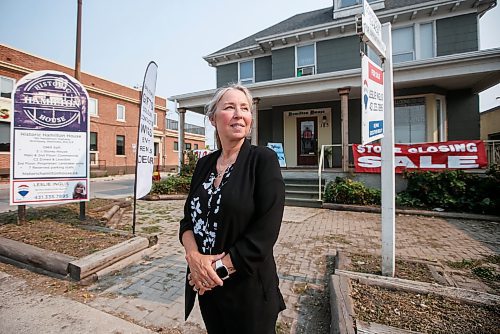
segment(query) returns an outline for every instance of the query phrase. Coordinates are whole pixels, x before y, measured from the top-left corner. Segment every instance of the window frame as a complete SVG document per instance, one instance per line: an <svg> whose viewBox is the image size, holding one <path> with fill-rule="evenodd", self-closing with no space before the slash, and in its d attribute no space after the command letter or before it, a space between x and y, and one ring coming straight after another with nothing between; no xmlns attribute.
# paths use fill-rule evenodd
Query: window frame
<svg viewBox="0 0 500 334"><path fill-rule="evenodd" d="M116 145L115 150L115 155L118 156L126 156L126 152L125 135L116 135L115 140ZM119 154L118 150L119 148L118 143L118 139L119 137L123 138L123 154Z"/></svg>
<svg viewBox="0 0 500 334"><path fill-rule="evenodd" d="M126 120L126 109L124 105L118 104L117 103L116 112L116 120L121 122L125 122ZM123 109L123 119L119 118L119 110L121 106Z"/></svg>
<svg viewBox="0 0 500 334"><path fill-rule="evenodd" d="M153 122L153 127L158 127L158 115L155 111L154 113Z"/></svg>
<svg viewBox="0 0 500 334"><path fill-rule="evenodd" d="M16 80L13 78L8 77L3 75L0 75L0 98L7 99L12 99L12 97L15 85L16 85ZM12 90L10 91L10 95L9 97L5 97L1 95L2 89L2 82L3 80L7 80L12 82Z"/></svg>
<svg viewBox="0 0 500 334"><path fill-rule="evenodd" d="M173 146L173 150L174 152L178 152L179 148L179 144L178 141L174 141Z"/></svg>
<svg viewBox="0 0 500 334"><path fill-rule="evenodd" d="M255 59L251 59L249 60L239 61L238 64L238 81L243 85L255 83ZM251 62L252 64L252 77L243 79L241 77L241 65L244 63L249 63Z"/></svg>
<svg viewBox="0 0 500 334"><path fill-rule="evenodd" d="M90 101L95 101L95 113L91 113L91 111L90 107L88 108L89 114L89 116L94 117L99 117L98 106L99 103L98 99L90 97L89 98L89 107L90 105Z"/></svg>
<svg viewBox="0 0 500 334"><path fill-rule="evenodd" d="M317 51L316 42L312 42L314 43L310 43L299 45L295 45L295 77L300 77L314 75L317 73ZM298 65L299 61L298 56L298 49L303 47L307 47L308 46L313 46L314 56L314 62L315 63L306 65L300 66ZM312 67L312 73L310 74L303 75L303 74L299 76L298 74L300 69L309 68Z"/></svg>
<svg viewBox="0 0 500 334"><path fill-rule="evenodd" d="M437 56L437 49L436 26L436 20L422 20L408 24L395 27L393 25L392 33L396 30L404 29L412 27L413 33L413 48L412 53L413 55L412 60L394 61L394 56L406 54L402 53L395 54L393 49L393 63L395 64L410 61L422 60L434 58ZM427 24L431 24L432 30L432 42L431 40L432 56L430 57L422 58L422 46L421 31L420 27ZM394 37L392 41L394 44Z"/></svg>
<svg viewBox="0 0 500 334"><path fill-rule="evenodd" d="M98 132L91 131L89 134L89 151L92 152L98 152ZM92 134L95 134L95 150L92 150Z"/></svg>
<svg viewBox="0 0 500 334"><path fill-rule="evenodd" d="M192 145L191 143L187 143L186 141L185 146L185 150L188 151L188 150L191 151L192 149Z"/></svg>
<svg viewBox="0 0 500 334"><path fill-rule="evenodd" d="M0 122L0 125L5 126L9 131L3 133L7 133L6 139L7 137L8 142L5 143L7 147L7 150L0 150L0 154L10 154L11 148L11 144L10 140L11 140L10 136L10 132L12 124L11 122Z"/></svg>

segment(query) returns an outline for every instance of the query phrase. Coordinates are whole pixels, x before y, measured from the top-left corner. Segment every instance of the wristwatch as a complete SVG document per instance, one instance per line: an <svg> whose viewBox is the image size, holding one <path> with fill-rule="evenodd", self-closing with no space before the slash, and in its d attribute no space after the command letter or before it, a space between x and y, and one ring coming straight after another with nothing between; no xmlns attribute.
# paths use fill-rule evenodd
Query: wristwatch
<svg viewBox="0 0 500 334"><path fill-rule="evenodd" d="M229 278L229 272L227 268L222 262L220 259L215 262L215 270L217 275L223 280Z"/></svg>

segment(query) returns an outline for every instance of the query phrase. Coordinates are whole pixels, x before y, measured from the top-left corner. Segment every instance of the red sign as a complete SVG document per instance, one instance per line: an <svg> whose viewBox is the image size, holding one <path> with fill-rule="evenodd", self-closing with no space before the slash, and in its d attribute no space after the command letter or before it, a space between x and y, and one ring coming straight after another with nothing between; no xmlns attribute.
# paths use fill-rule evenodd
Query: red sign
<svg viewBox="0 0 500 334"><path fill-rule="evenodd" d="M379 69L371 63L368 63L369 70L368 74L370 79L382 85L383 85L383 71Z"/></svg>
<svg viewBox="0 0 500 334"><path fill-rule="evenodd" d="M397 173L401 173L405 170L416 170L437 171L449 169L473 169L482 168L487 166L487 159L485 147L483 141L479 140L472 141L454 141L404 145L406 144L395 144L395 169ZM378 144L369 144L365 145L353 144L353 152L355 168L355 172L380 173L381 169L381 146Z"/></svg>

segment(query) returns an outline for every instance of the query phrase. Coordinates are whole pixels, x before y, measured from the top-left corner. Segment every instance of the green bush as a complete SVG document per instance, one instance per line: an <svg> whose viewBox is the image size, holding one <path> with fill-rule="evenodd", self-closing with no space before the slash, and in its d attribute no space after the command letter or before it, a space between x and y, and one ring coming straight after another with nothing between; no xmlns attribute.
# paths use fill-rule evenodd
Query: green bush
<svg viewBox="0 0 500 334"><path fill-rule="evenodd" d="M326 184L324 195L325 202L335 203L368 205L373 204L380 204L380 190L367 188L363 183L346 178L336 177L335 181L331 181Z"/></svg>
<svg viewBox="0 0 500 334"><path fill-rule="evenodd" d="M175 176L170 176L158 182L153 182L151 193L160 195L175 194L187 194L189 191L191 180L191 176L181 176L173 175Z"/></svg>
<svg viewBox="0 0 500 334"><path fill-rule="evenodd" d="M185 153L187 157L187 163L182 163L180 171L180 175L183 176L191 176L194 172L198 158L197 157L194 153L193 151L188 151Z"/></svg>
<svg viewBox="0 0 500 334"><path fill-rule="evenodd" d="M434 208L438 207L452 211L473 212L477 213L496 214L500 213L500 172L497 166L493 166L485 175L471 174L458 170L451 170L439 172L419 171L405 172L403 176L408 180L408 185L406 190L398 194L396 198L396 203L401 206L429 208Z"/></svg>

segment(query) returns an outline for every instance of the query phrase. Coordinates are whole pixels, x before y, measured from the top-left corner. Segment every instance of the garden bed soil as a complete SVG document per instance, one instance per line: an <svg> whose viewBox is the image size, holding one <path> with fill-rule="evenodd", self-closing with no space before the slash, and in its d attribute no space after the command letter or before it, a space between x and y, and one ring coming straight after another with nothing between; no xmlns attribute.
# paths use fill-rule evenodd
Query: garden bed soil
<svg viewBox="0 0 500 334"><path fill-rule="evenodd" d="M458 334L500 333L500 305L492 306L463 303L452 299L432 294L420 294L402 291L397 291L375 286L361 284L355 280L351 280L353 304L357 319L393 327L425 333L439 334L443 333ZM421 282L436 283L428 267L425 263L401 259L396 259L395 277ZM353 271L380 275L381 261L380 257L367 254L347 254L350 261L345 269ZM497 284L498 275L487 280L483 277L482 281L491 286ZM468 275L467 270L474 265L466 266L472 261L465 261L464 269L455 265L454 270L460 269L464 270L464 275ZM474 262L473 264L499 261L497 256L492 258ZM482 278L475 276L476 280Z"/></svg>

